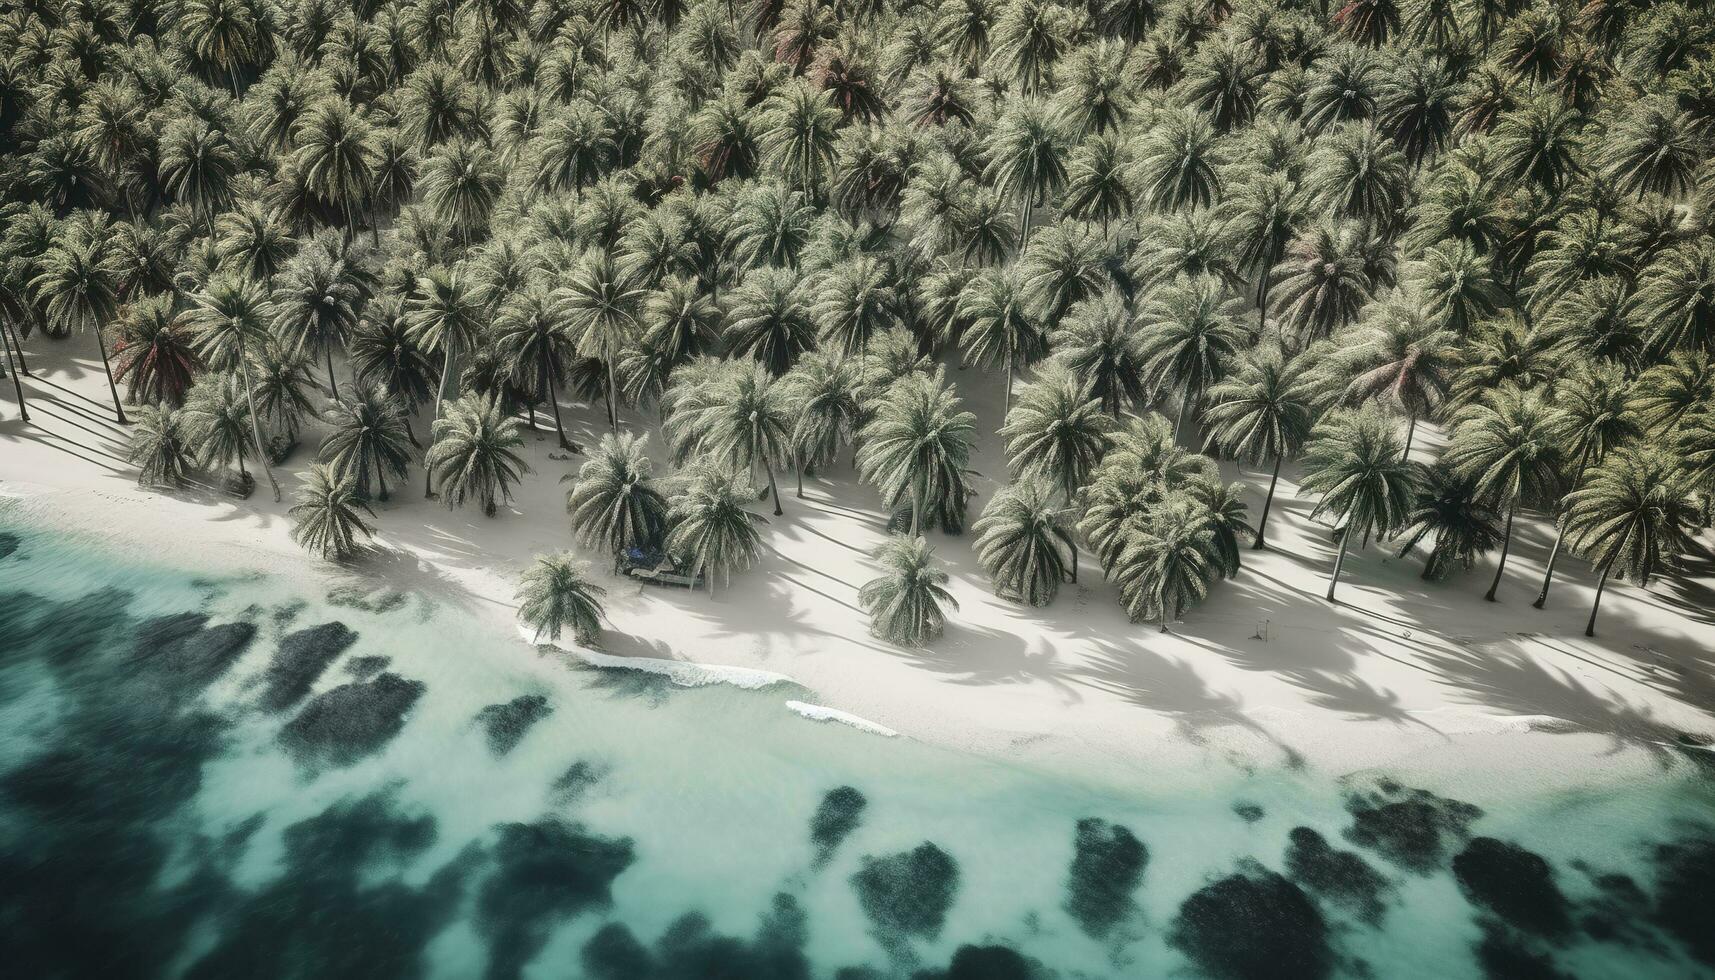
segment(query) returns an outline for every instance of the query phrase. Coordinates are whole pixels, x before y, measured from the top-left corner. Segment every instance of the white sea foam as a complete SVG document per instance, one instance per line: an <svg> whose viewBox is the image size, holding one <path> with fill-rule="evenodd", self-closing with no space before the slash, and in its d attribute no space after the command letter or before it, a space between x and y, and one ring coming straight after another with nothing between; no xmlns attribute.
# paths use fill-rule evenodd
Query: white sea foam
<svg viewBox="0 0 1715 980"><path fill-rule="evenodd" d="M594 667L633 670L664 676L678 686L691 687L725 684L745 689L757 689L780 683L796 683L789 676L769 671L734 666L706 664L657 658L624 657L601 653L583 648L545 639L537 640L529 628L520 625L519 633L528 644L552 646Z"/></svg>
<svg viewBox="0 0 1715 980"><path fill-rule="evenodd" d="M900 733L879 724L849 713L827 707L794 700L788 700L785 707L806 718L815 721L841 723L865 732L886 737L896 737Z"/></svg>

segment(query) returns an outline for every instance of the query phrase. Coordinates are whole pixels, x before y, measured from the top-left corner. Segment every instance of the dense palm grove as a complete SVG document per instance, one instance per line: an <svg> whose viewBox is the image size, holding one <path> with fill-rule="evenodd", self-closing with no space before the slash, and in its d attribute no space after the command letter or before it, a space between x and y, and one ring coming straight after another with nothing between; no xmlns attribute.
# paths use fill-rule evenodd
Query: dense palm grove
<svg viewBox="0 0 1715 980"><path fill-rule="evenodd" d="M11 384L26 410L30 349L42 340L97 346L143 482L168 487L222 469L244 491L303 438L320 444L293 513L300 541L320 554L348 557L414 465L444 503L495 512L526 473L522 433L550 424L567 450L563 403L594 405L608 427L567 494L575 533L607 552L664 547L714 586L759 556L762 491L780 516L805 475L850 459L894 514L879 578L860 593L881 634L903 643L932 638L950 599L924 533L969 531L998 594L1041 605L1092 559L1135 619L1168 624L1264 543L1280 466L1294 460L1337 542L1329 598L1348 552L1376 538L1427 554L1425 578L1442 578L1494 554L1496 596L1517 516L1533 511L1559 528L1539 606L1563 551L1589 559L1598 577L1646 584L1687 548L1715 493L1715 19L1703 3L1327 0L749 0L392 0L18 0L0 19L0 308ZM600 591L557 555L528 574L521 596L537 628L593 636ZM976 507L970 459L978 436L1003 440L1012 480ZM1266 499L1254 521L1215 456L1261 465ZM995 386L1005 418L966 412L947 368L962 364L961 384ZM1427 466L1409 455L1424 422L1448 432L1447 450ZM659 455L620 415L660 420Z"/></svg>

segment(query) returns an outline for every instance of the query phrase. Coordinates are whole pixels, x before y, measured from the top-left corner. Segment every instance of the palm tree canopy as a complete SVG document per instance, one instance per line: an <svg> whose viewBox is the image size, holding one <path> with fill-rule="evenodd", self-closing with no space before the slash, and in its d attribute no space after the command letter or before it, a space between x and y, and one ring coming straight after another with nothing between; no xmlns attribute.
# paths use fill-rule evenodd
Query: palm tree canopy
<svg viewBox="0 0 1715 980"><path fill-rule="evenodd" d="M934 563L933 550L924 538L892 537L874 555L883 573L859 589L859 602L871 616L871 632L878 637L902 646L918 646L940 635L945 623L944 604L957 608L959 604L945 587L949 576Z"/></svg>
<svg viewBox="0 0 1715 980"><path fill-rule="evenodd" d="M1027 477L1011 484L993 496L974 525L976 557L993 580L996 593L1036 607L1050 603L1069 572L1073 559L1074 543L1063 505L1054 502L1058 491L1052 482Z"/></svg>
<svg viewBox="0 0 1715 980"><path fill-rule="evenodd" d="M373 513L360 496L353 480L349 477L342 478L325 464L314 464L308 471L302 488L287 515L293 523L291 534L296 542L318 556L333 561L346 561L358 552L358 537L372 537L373 529L363 519L364 514L373 518Z"/></svg>
<svg viewBox="0 0 1715 980"><path fill-rule="evenodd" d="M1413 502L1418 478L1414 464L1402 459L1402 448L1393 422L1374 409L1334 412L1314 428L1302 458L1305 474L1300 484L1300 492L1321 495L1311 516L1333 515L1350 533L1357 532L1363 539L1390 537L1403 526Z"/></svg>
<svg viewBox="0 0 1715 980"><path fill-rule="evenodd" d="M1567 496L1566 529L1572 547L1604 573L1617 575L1637 585L1646 587L1653 575L1672 567L1692 543L1691 531L1696 525L1696 509L1691 503L1682 471L1668 453L1650 448L1617 450L1609 459L1589 473L1585 485Z"/></svg>
<svg viewBox="0 0 1715 980"><path fill-rule="evenodd" d="M569 554L563 552L539 557L521 577L515 598L519 601L518 619L540 640L545 636L551 641L557 641L563 631L569 630L578 643L589 645L599 636L603 615L601 603L607 590L587 580L586 567Z"/></svg>

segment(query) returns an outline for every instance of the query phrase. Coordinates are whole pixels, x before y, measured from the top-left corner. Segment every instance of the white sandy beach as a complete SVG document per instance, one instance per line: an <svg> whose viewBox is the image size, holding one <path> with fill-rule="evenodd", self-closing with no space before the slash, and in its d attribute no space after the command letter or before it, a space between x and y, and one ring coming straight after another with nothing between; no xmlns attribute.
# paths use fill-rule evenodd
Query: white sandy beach
<svg viewBox="0 0 1715 980"><path fill-rule="evenodd" d="M1565 558L1546 611L1531 609L1552 535L1541 515L1520 520L1498 603L1483 602L1492 563L1442 585L1423 583L1420 557L1399 560L1375 546L1349 555L1336 606L1322 601L1334 549L1286 471L1269 521L1269 550L1244 552L1245 568L1167 634L1126 620L1094 562L1084 555L1081 579L1047 609L1025 609L991 595L967 537L932 536L960 606L942 640L922 650L897 649L871 639L855 593L874 574L867 554L884 538L879 500L845 465L808 482L801 501L784 474L785 514L766 525L767 557L714 597L607 579L608 558L586 554L610 595L602 654L716 664L787 675L814 694L781 695L909 737L1034 764L1122 767L1152 779L1194 778L1200 765L1306 765L1334 773L1433 758L1454 759L1493 778L1542 769L1547 752L1587 782L1599 771L1634 772L1645 758L1669 764L1676 734L1715 730L1715 561L1694 555L1692 573L1656 582L1648 592L1617 583L1607 590L1595 640L1582 636L1594 583L1587 564ZM361 567L346 570L312 561L290 540L285 512L318 436L312 431L280 476L287 501L275 505L263 480L247 502L206 490L164 495L136 487L93 348L36 340L30 345L32 425L20 422L9 378L0 390L0 494L23 497L30 518L99 536L129 553L290 575L416 590L494 622L497 647L471 656L534 656L512 629L514 580L535 553L571 547L559 477L574 472L582 458L559 459L550 423L527 439L533 473L495 519L422 499L420 470L378 512L377 551ZM953 375L985 433L974 465L983 475L973 517L1004 470L996 427L1000 392L996 380L970 370ZM591 445L606 428L600 407L567 403L567 429L574 440ZM1260 511L1265 475L1227 467L1228 476L1251 484L1251 519ZM1419 427L1419 453L1440 437ZM648 424L629 412L623 425Z"/></svg>

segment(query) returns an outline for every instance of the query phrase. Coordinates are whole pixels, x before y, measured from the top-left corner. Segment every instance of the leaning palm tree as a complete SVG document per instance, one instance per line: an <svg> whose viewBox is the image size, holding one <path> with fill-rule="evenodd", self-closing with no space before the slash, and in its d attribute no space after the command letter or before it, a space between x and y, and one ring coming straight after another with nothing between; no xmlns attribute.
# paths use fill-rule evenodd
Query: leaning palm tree
<svg viewBox="0 0 1715 980"><path fill-rule="evenodd" d="M407 301L406 316L410 339L424 352L441 352L443 363L430 426L441 419L455 374L454 367L456 360L463 352L474 348L486 311L471 280L463 274L463 267L434 266L417 279L415 288ZM425 480L425 498L433 496L433 482L431 474Z"/></svg>
<svg viewBox="0 0 1715 980"><path fill-rule="evenodd" d="M1484 599L1495 601L1509 549L1512 526L1519 506L1536 506L1551 498L1561 479L1561 432L1566 420L1537 395L1510 386L1499 389L1457 415L1451 439L1444 458L1457 477L1473 480L1477 494L1506 513L1500 556L1493 581Z"/></svg>
<svg viewBox="0 0 1715 980"><path fill-rule="evenodd" d="M511 500L512 487L529 468L516 450L523 445L517 420L507 416L495 399L469 395L447 406L445 416L434 423L433 444L424 459L433 483L439 486L449 507L462 506L468 497L481 503L484 515L493 518L501 501Z"/></svg>
<svg viewBox="0 0 1715 980"><path fill-rule="evenodd" d="M1607 579L1615 574L1643 588L1655 574L1674 565L1691 544L1696 515L1683 474L1671 457L1658 449L1621 449L1590 473L1585 485L1568 496L1566 520L1573 549L1592 562L1600 575L1585 636L1593 636L1596 615Z"/></svg>
<svg viewBox="0 0 1715 980"><path fill-rule="evenodd" d="M732 570L748 567L761 555L762 543L758 525L766 523L765 518L750 511L747 506L755 495L746 488L748 481L727 470L705 463L695 468L672 503L669 512L670 529L665 548L688 566L693 576L706 576L710 595L714 595L716 578L729 583Z"/></svg>
<svg viewBox="0 0 1715 980"><path fill-rule="evenodd" d="M1566 482L1567 490L1575 490L1582 484L1589 467L1600 464L1612 450L1642 436L1643 430L1635 412L1631 389L1621 369L1612 365L1599 364L1573 372L1556 388L1555 405L1562 423L1558 431L1561 442L1559 449L1563 463L1574 465ZM1552 581L1557 559L1567 532L1566 522L1561 519L1545 570L1543 584L1533 607L1544 608Z"/></svg>
<svg viewBox="0 0 1715 980"><path fill-rule="evenodd" d="M569 451L574 447L564 432L558 397L568 366L576 356L576 345L558 316L549 289L539 284L533 284L509 294L502 302L493 320L493 347L531 398L531 421L534 425L535 402L546 399L550 405L560 448Z"/></svg>
<svg viewBox="0 0 1715 980"><path fill-rule="evenodd" d="M1406 414L1408 422L1403 453L1409 458L1418 422L1434 413L1446 400L1458 362L1456 336L1428 319L1413 296L1405 294L1371 305L1341 350L1334 352L1321 364L1331 390L1340 391L1340 400L1353 405L1372 403Z"/></svg>
<svg viewBox="0 0 1715 980"><path fill-rule="evenodd" d="M1075 564L1076 542L1066 523L1066 508L1055 500L1058 491L1050 481L1028 477L1013 482L992 497L973 527L978 536L975 543L976 556L993 581L996 594L1033 606L1049 605Z"/></svg>
<svg viewBox="0 0 1715 980"><path fill-rule="evenodd" d="M562 476L562 482L573 482L565 500L573 532L588 546L603 547L613 553L616 571L622 555L630 549L648 550L660 545L666 533L669 504L653 478L651 463L646 454L647 437L631 433L604 435L589 459L580 468L575 478Z"/></svg>
<svg viewBox="0 0 1715 980"><path fill-rule="evenodd" d="M248 493L251 478L244 464L247 458L261 458L260 446L252 441L252 427L248 401L237 378L230 375L208 375L192 389L182 416L187 436L196 449L199 463L205 467L215 465L236 465L239 479Z"/></svg>
<svg viewBox="0 0 1715 980"><path fill-rule="evenodd" d="M373 530L363 519L362 515L374 516L350 477L341 477L325 464L313 464L308 471L305 482L288 514L293 523L291 534L294 541L324 559L343 563L358 553L357 536L373 537Z"/></svg>
<svg viewBox="0 0 1715 980"><path fill-rule="evenodd" d="M388 500L387 474L402 480L413 455L404 410L400 404L375 383L352 384L345 399L331 406L325 418L331 430L320 446L319 457L339 478L352 480L359 494L367 499L371 488L370 478L373 473L378 500Z"/></svg>
<svg viewBox="0 0 1715 980"><path fill-rule="evenodd" d="M353 329L372 290L373 280L336 241L320 240L303 247L274 281L271 306L274 314L276 334L296 352L325 354L330 397L339 398L333 368L333 354Z"/></svg>
<svg viewBox="0 0 1715 980"><path fill-rule="evenodd" d="M944 525L961 517L966 503L967 469L975 433L975 415L960 408L961 402L945 379L944 368L931 374L911 374L896 382L880 401L871 420L863 427L857 461L862 477L878 489L889 509L910 503L910 536L914 539L929 522L925 518L934 513Z"/></svg>
<svg viewBox="0 0 1715 980"><path fill-rule="evenodd" d="M117 298L113 273L104 262L96 243L71 241L51 246L38 261L39 274L31 281L30 287L44 308L46 323L51 334L64 336L78 329L96 336L118 423L128 424L114 381L102 332L104 326L116 314Z"/></svg>
<svg viewBox="0 0 1715 980"><path fill-rule="evenodd" d="M945 587L949 576L935 564L932 548L924 537L909 538L894 536L873 553L882 570L882 575L865 584L859 591L859 601L871 617L871 633L877 637L900 646L919 646L939 636L946 625L943 604L958 608L958 603Z"/></svg>
<svg viewBox="0 0 1715 980"><path fill-rule="evenodd" d="M1209 389L1209 406L1204 410L1205 441L1224 455L1256 465L1271 458L1274 462L1252 548L1263 548L1266 523L1284 459L1299 452L1310 433L1314 420L1313 389L1300 360L1289 359L1277 345L1265 345L1244 356L1236 373Z"/></svg>
<svg viewBox="0 0 1715 980"><path fill-rule="evenodd" d="M797 475L797 496L803 497L803 477L806 470L833 464L843 447L851 442L861 422L862 411L859 403L860 381L858 368L836 351L814 351L805 355L780 381L780 390L785 399L792 422L789 441Z"/></svg>
<svg viewBox="0 0 1715 980"><path fill-rule="evenodd" d="M705 451L751 473L759 461L763 466L774 501L774 516L781 516L783 511L774 472L776 465L784 465L790 457L790 438L793 422L785 392L777 388L771 375L761 364L755 364L722 379L712 396L713 409L708 418L708 429L703 438Z"/></svg>
<svg viewBox="0 0 1715 980"><path fill-rule="evenodd" d="M258 456L277 503L281 498L281 491L268 460L256 399L256 389L251 372L252 355L268 343L273 310L264 289L256 281L222 274L215 277L194 298L195 306L186 315L186 323L195 331L197 352L204 363L214 370L237 370L245 388L253 437Z"/></svg>
<svg viewBox="0 0 1715 980"><path fill-rule="evenodd" d="M1200 401L1208 388L1225 377L1228 367L1247 338L1238 318L1238 303L1220 282L1207 276L1169 286L1158 291L1141 314L1141 347L1145 376L1158 388L1172 387L1178 389L1179 405L1174 431L1177 439L1189 408Z"/></svg>
<svg viewBox="0 0 1715 980"><path fill-rule="evenodd" d="M558 641L562 630L569 630L577 644L592 646L600 636L602 615L601 601L607 590L588 581L584 573L584 565L568 553L538 556L533 565L523 573L515 598L519 601L518 619L533 632L533 639L540 642L545 634L549 641Z"/></svg>
<svg viewBox="0 0 1715 980"><path fill-rule="evenodd" d="M998 367L1005 373L1003 416L1010 412L1014 374L1019 366L1027 365L1044 354L1046 345L1042 329L1032 312L1028 297L1015 266L1004 270L985 270L967 282L959 297L958 314L967 324L962 339L966 358L986 369Z"/></svg>
<svg viewBox="0 0 1715 980"><path fill-rule="evenodd" d="M1478 558L1502 543L1502 530L1499 515L1485 498L1478 493L1475 479L1459 476L1445 464L1440 462L1426 469L1412 509L1406 516L1401 533L1404 541L1397 551L1397 557L1403 558L1428 536L1435 536L1421 578L1433 581L1444 579L1456 564L1469 571Z"/></svg>
<svg viewBox="0 0 1715 980"><path fill-rule="evenodd" d="M183 412L166 403L156 407L146 407L139 412L135 425L130 434L126 459L139 467L138 483L142 486L180 488L188 483L194 454L184 426Z"/></svg>
<svg viewBox="0 0 1715 980"><path fill-rule="evenodd" d="M1128 533L1115 563L1115 576L1126 612L1133 621L1155 620L1162 632L1187 609L1204 599L1216 574L1210 555L1212 533L1202 506L1186 496L1176 496L1153 508L1141 526Z"/></svg>
<svg viewBox="0 0 1715 980"><path fill-rule="evenodd" d="M1413 464L1403 459L1393 423L1374 408L1335 412L1316 426L1302 458L1305 472L1300 491L1321 494L1311 518L1332 514L1340 521L1338 553L1325 598L1332 602L1344 558L1355 530L1366 544L1370 537L1388 538L1403 525L1414 499L1417 477Z"/></svg>

